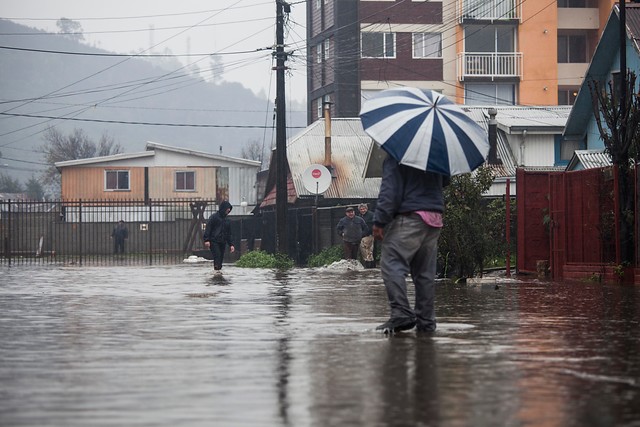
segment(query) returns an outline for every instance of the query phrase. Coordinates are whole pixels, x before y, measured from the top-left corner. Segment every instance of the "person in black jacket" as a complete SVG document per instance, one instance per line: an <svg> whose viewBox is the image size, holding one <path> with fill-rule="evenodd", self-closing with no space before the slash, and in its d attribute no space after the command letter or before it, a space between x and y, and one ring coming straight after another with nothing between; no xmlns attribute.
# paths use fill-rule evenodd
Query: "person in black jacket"
<svg viewBox="0 0 640 427"><path fill-rule="evenodd" d="M416 327L419 332L432 333L436 328L436 321L434 304L437 251L437 244L442 226L442 215L445 209L443 193L443 187L449 183L449 178L435 173L422 171L399 163L391 157L387 157L383 164L383 175L374 217L373 235L375 239L382 241L381 266L381 273L387 293L391 314L389 321L375 328L387 334L391 334ZM411 274L415 288L415 304L412 308L407 297L407 286L405 277Z"/></svg>
<svg viewBox="0 0 640 427"><path fill-rule="evenodd" d="M114 243L114 255L119 253L124 254L125 248L125 241L128 237L128 230L123 220L120 220L118 224L114 228L111 234L111 238L113 239Z"/></svg>
<svg viewBox="0 0 640 427"><path fill-rule="evenodd" d="M224 201L220 204L218 212L211 215L207 221L203 238L205 247L209 248L213 254L214 270L221 270L224 256L225 247L228 243L231 254L236 250L233 244L228 216L232 209L232 205L227 201Z"/></svg>

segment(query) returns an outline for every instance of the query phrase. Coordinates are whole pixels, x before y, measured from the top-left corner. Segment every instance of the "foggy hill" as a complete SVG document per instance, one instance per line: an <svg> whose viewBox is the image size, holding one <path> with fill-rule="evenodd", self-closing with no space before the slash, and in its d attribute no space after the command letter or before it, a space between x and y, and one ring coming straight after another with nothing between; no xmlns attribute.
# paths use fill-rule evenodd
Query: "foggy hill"
<svg viewBox="0 0 640 427"><path fill-rule="evenodd" d="M80 55L0 49L0 113L0 142L1 164L8 164L9 168L0 168L0 172L8 172L23 182L44 167L34 163L43 162L38 149L44 143L43 132L50 124L66 134L75 128L83 129L96 143L105 132L128 152L142 151L147 141L214 153L236 156L240 155L241 148L250 141L259 141L269 148L275 137L275 131L259 127L273 125L273 102L257 96L250 90L237 83L207 83L197 75L190 75L184 70L174 71L181 65L173 58L161 68L147 59ZM42 50L98 54L111 53L58 35L45 35L39 30L0 19L0 46ZM7 116L7 114L78 118L102 121L217 125L221 127L181 127L107 123ZM295 135L306 122L304 105L287 105L288 136ZM197 64L202 70L210 67L209 60ZM13 35L17 33L41 33L37 35ZM32 163L17 162L11 159L24 160Z"/></svg>

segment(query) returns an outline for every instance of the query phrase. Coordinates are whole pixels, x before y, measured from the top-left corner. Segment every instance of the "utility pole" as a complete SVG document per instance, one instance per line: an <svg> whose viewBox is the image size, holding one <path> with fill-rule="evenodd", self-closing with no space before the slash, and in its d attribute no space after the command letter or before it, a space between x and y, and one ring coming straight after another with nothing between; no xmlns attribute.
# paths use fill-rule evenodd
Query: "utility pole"
<svg viewBox="0 0 640 427"><path fill-rule="evenodd" d="M627 81L626 49L626 13L625 0L619 0L619 9L620 17L619 15L620 27L619 31L620 55L620 100L620 114L622 119L620 136L622 140L620 142L624 145L626 122L626 103Z"/></svg>
<svg viewBox="0 0 640 427"><path fill-rule="evenodd" d="M290 11L290 6L282 0L276 0L276 121L276 242L277 252L288 255L287 222L287 165L286 138L285 93L285 63L287 55L284 50L284 13L286 7L287 13Z"/></svg>

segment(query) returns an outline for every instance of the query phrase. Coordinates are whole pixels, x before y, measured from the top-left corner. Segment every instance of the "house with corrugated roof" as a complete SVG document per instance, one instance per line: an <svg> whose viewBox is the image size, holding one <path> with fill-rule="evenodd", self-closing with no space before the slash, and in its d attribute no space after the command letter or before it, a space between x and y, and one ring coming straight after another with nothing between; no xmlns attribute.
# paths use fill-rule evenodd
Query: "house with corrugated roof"
<svg viewBox="0 0 640 427"><path fill-rule="evenodd" d="M330 126L330 145L327 146L326 120L316 121L299 134L287 141L288 177L288 204L298 206L310 206L315 203L314 195L305 188L303 178L306 168L313 164L323 164L331 169L333 177L331 185L319 199L318 206L333 206L376 201L381 181L381 164L386 154L364 131L359 118L332 118ZM542 170L563 170L573 154L563 155L560 145L562 132L570 110L570 106L528 107L506 106L461 106L464 112L488 132L490 107L496 109L497 134L496 149L498 162L486 163L494 171L495 181L486 196L503 196L506 192L506 183L509 178L512 184L510 193L515 194L516 168L521 167ZM269 173L265 184L265 195L260 207L267 208L275 205L275 173ZM272 155L271 171L275 171L275 155Z"/></svg>
<svg viewBox="0 0 640 427"><path fill-rule="evenodd" d="M83 200L118 201L122 202L136 200L199 199L218 202L224 200L230 201L234 207L232 214L249 213L257 203L256 178L261 162L256 161L197 151L147 141L146 151L58 162L54 164L61 173L61 196L64 201Z"/></svg>
<svg viewBox="0 0 640 427"><path fill-rule="evenodd" d="M487 162L487 166L494 171L495 181L486 196L500 196L506 194L506 183L507 179L511 180L510 194L515 195L516 168L524 168L530 170L559 171L563 170L573 154L562 151L561 140L562 132L570 111L570 106L538 106L534 107L520 106L497 106L460 106L471 118L488 132L490 118L489 110L494 109L496 113L495 118L497 130L497 139L496 144L497 162Z"/></svg>
<svg viewBox="0 0 640 427"><path fill-rule="evenodd" d="M604 88L610 82L620 81L620 50L619 46L620 20L618 7L613 7L586 73L567 122L563 135L564 139L563 143L574 144L579 143L586 151L576 152L576 158L571 161L567 170L577 170L575 168L600 167L604 156L609 158L609 166L611 162L609 155L603 151L605 147L594 116L592 95L589 85L590 81L596 81ZM626 13L626 43L625 48L627 68L640 76L640 4L630 3L625 5ZM590 162L586 156L598 158L597 162Z"/></svg>
<svg viewBox="0 0 640 427"><path fill-rule="evenodd" d="M303 176L306 169L313 164L322 164L330 170L332 177L331 183L328 188L318 199L318 206L334 206L376 201L381 181L380 175L376 177L366 176L367 161L372 149L373 141L364 131L359 118L336 118L331 120L330 135L326 134L325 120L316 121L296 136L287 140L288 180L288 203L297 206L312 206L315 202L315 195L304 187ZM268 208L275 205L276 182L275 173L275 154L272 154L269 171L274 171L267 176L266 194L260 208Z"/></svg>

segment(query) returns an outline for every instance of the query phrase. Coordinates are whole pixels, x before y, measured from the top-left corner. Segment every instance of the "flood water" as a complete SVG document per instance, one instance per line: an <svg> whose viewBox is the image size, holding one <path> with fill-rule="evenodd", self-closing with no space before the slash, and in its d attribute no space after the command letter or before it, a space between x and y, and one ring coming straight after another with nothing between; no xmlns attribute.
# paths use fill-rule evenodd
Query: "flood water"
<svg viewBox="0 0 640 427"><path fill-rule="evenodd" d="M571 284L516 280L476 286L439 283L437 293L438 331L430 337L411 331L387 338L373 329L388 318L386 297L379 270L348 271L343 268L295 269L285 273L225 266L223 276L214 276L209 263L158 267L0 267L0 426L511 426L640 426L640 288L584 283Z"/></svg>

